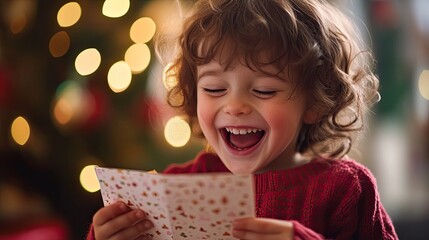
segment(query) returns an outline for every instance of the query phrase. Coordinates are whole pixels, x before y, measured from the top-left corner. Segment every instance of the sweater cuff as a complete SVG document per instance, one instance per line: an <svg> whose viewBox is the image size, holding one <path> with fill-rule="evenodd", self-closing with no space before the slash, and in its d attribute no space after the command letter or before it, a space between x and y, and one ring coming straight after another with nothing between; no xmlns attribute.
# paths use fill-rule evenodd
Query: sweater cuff
<svg viewBox="0 0 429 240"><path fill-rule="evenodd" d="M316 240L321 240L325 239L322 235L318 234L309 228L306 227L297 221L293 221L295 220L291 221L293 225L293 240L305 240L309 239Z"/></svg>
<svg viewBox="0 0 429 240"><path fill-rule="evenodd" d="M94 231L93 225L91 224L87 235L86 240L95 240Z"/></svg>

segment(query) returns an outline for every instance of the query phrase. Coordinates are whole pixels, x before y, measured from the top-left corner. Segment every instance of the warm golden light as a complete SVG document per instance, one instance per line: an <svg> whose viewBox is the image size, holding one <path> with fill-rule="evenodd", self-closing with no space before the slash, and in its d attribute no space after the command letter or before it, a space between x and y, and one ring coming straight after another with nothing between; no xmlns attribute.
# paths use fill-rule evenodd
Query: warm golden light
<svg viewBox="0 0 429 240"><path fill-rule="evenodd" d="M129 65L131 69L132 73L137 74L142 72L147 68L149 64L151 59L151 55L149 47L145 44L134 44L130 47L128 49L125 54L125 60Z"/></svg>
<svg viewBox="0 0 429 240"><path fill-rule="evenodd" d="M423 70L419 78L419 89L421 96L427 100L429 100L429 70Z"/></svg>
<svg viewBox="0 0 429 240"><path fill-rule="evenodd" d="M30 136L30 127L27 121L24 117L20 116L13 121L13 122L11 126L11 134L13 139L16 143L20 145L24 145L28 140Z"/></svg>
<svg viewBox="0 0 429 240"><path fill-rule="evenodd" d="M132 74L130 66L124 61L119 61L112 65L108 72L108 84L112 91L116 93L122 92L128 88L131 82L132 78Z"/></svg>
<svg viewBox="0 0 429 240"><path fill-rule="evenodd" d="M13 17L10 21L10 29L12 33L16 34L20 32L24 29L27 24L28 19L27 18L24 13Z"/></svg>
<svg viewBox="0 0 429 240"><path fill-rule="evenodd" d="M74 113L73 107L66 99L60 98L55 104L53 112L55 120L60 124L63 125L65 125L70 122L73 117Z"/></svg>
<svg viewBox="0 0 429 240"><path fill-rule="evenodd" d="M1 13L2 23L3 23L10 28L11 33L17 34L23 31L34 19L34 17L37 11L37 5L38 5L37 1L27 0L17 0L13 1L4 1L0 4L1 8Z"/></svg>
<svg viewBox="0 0 429 240"><path fill-rule="evenodd" d="M61 125L66 125L73 124L80 121L84 117L87 110L90 106L86 99L86 92L79 83L75 81L69 80L64 82L57 88L57 92L52 112L55 122Z"/></svg>
<svg viewBox="0 0 429 240"><path fill-rule="evenodd" d="M98 50L94 48L90 48L83 51L76 57L75 64L76 71L81 75L84 76L89 75L96 71L100 65L101 61L101 56Z"/></svg>
<svg viewBox="0 0 429 240"><path fill-rule="evenodd" d="M108 17L112 18L116 18L120 17L124 15L128 12L130 5L130 1L128 0L105 0L105 1L102 8L102 14Z"/></svg>
<svg viewBox="0 0 429 240"><path fill-rule="evenodd" d="M151 18L147 17L143 17L135 21L132 25L130 31L130 38L136 43L146 43L152 39L155 33L156 29L156 25L155 23Z"/></svg>
<svg viewBox="0 0 429 240"><path fill-rule="evenodd" d="M176 86L178 81L176 77L176 73L174 68L172 68L172 64L170 63L166 65L163 72L162 79L164 86L167 90L171 90L174 86Z"/></svg>
<svg viewBox="0 0 429 240"><path fill-rule="evenodd" d="M71 2L64 4L59 10L57 14L57 21L60 27L69 27L77 23L81 16L81 9L80 5L76 2Z"/></svg>
<svg viewBox="0 0 429 240"><path fill-rule="evenodd" d="M94 169L95 165L88 165L83 168L80 174L80 182L82 187L87 191L92 193L98 191L100 188L98 180Z"/></svg>
<svg viewBox="0 0 429 240"><path fill-rule="evenodd" d="M70 39L68 33L64 31L59 31L51 37L49 44L49 48L50 52L53 57L60 57L66 54L66 53L69 49L70 45Z"/></svg>
<svg viewBox="0 0 429 240"><path fill-rule="evenodd" d="M165 126L164 133L165 138L168 143L174 147L181 147L185 145L190 140L191 134L191 130L189 125L183 118L179 116L176 116L170 119L169 119Z"/></svg>

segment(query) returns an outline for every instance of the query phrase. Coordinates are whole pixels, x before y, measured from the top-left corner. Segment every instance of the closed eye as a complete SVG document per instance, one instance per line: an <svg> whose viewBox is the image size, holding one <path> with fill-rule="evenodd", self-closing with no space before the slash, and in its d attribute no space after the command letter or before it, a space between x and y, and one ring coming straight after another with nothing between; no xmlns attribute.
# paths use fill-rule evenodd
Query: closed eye
<svg viewBox="0 0 429 240"><path fill-rule="evenodd" d="M226 89L218 88L220 89L216 88L202 88L204 92L208 94L208 95L215 96L221 96L226 93Z"/></svg>
<svg viewBox="0 0 429 240"><path fill-rule="evenodd" d="M253 90L254 94L259 97L262 98L269 98L275 95L276 95L277 91L271 90Z"/></svg>

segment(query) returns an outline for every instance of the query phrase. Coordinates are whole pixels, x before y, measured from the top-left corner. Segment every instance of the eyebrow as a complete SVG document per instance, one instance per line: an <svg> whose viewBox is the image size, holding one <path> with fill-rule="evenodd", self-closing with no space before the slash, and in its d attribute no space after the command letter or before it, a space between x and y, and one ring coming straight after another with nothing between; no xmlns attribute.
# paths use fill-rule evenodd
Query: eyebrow
<svg viewBox="0 0 429 240"><path fill-rule="evenodd" d="M198 79L199 79L205 76L214 76L219 75L225 71L220 67L216 66L208 66L206 65L200 68L202 69L199 71L198 72L198 76L197 74Z"/></svg>

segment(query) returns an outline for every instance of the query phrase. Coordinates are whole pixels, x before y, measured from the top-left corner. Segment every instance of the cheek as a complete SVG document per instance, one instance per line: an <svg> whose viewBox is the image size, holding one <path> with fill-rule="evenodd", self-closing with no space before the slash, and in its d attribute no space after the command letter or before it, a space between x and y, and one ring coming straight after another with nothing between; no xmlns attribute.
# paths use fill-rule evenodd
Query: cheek
<svg viewBox="0 0 429 240"><path fill-rule="evenodd" d="M276 131L285 132L289 132L293 131L299 127L301 120L302 114L301 112L293 111L285 111L284 107L283 109L272 109L272 111L266 112L265 117L265 119L269 125L272 130Z"/></svg>
<svg viewBox="0 0 429 240"><path fill-rule="evenodd" d="M208 126L213 125L214 118L214 114L210 110L211 108L202 102L197 105L197 115L199 124L203 131L204 132L205 132Z"/></svg>
<svg viewBox="0 0 429 240"><path fill-rule="evenodd" d="M275 131L284 132L286 128L286 130L290 129L292 126L292 122L290 118L281 114L270 114L266 120L270 126L271 129Z"/></svg>

